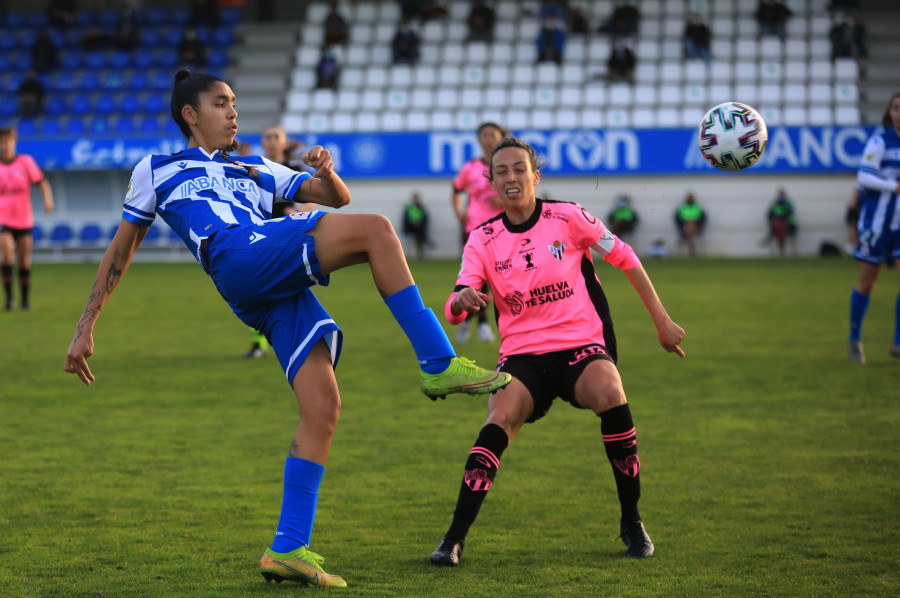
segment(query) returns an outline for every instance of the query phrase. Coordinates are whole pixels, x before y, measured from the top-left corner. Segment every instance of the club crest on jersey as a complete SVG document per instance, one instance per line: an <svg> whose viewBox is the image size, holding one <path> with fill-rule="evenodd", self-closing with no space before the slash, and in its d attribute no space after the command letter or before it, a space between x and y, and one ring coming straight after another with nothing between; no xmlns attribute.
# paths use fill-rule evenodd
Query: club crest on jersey
<svg viewBox="0 0 900 598"><path fill-rule="evenodd" d="M565 248L564 242L554 241L553 245L548 245L548 249L552 256L559 261L563 260L562 259Z"/></svg>

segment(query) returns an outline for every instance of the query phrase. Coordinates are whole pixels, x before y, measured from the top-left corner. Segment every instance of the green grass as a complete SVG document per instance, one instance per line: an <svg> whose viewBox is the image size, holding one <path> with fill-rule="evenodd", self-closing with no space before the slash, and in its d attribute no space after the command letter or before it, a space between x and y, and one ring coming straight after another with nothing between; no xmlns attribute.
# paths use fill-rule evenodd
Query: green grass
<svg viewBox="0 0 900 598"><path fill-rule="evenodd" d="M652 322L623 273L598 265L615 316L623 381L636 420L642 464L642 513L658 554L645 562L625 561L618 535L618 506L597 417L558 402L545 419L524 429L504 455L501 471L472 531L460 568L434 568L427 560L450 521L466 456L485 418L484 400L457 396L433 404L417 391L415 356L379 298L364 266L340 272L318 295L346 333L338 375L344 406L321 491L313 548L327 557L326 569L348 579L347 596L667 596L900 596L900 361L889 357L897 279L887 271L873 297L864 331L869 363L856 367L846 361L847 312L857 267L852 260L671 260L646 263L669 313L687 330L684 361L659 348ZM128 272L95 330L96 354L90 362L98 381L88 389L60 367L97 268L92 265L39 265L34 269L33 312L0 313L0 595L22 597L308 596L309 588L263 583L257 562L273 534L281 502L283 462L296 419L295 400L274 358L242 360L251 338L195 264L137 264ZM439 313L459 267L454 261L412 263L426 302ZM496 346L472 341L460 352L488 366L496 359Z"/></svg>

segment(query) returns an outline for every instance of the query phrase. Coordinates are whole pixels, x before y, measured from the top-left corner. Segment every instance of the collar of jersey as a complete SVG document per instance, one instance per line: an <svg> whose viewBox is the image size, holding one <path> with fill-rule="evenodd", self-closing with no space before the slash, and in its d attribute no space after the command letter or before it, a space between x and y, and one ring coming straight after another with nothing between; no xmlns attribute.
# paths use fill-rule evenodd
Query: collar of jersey
<svg viewBox="0 0 900 598"><path fill-rule="evenodd" d="M207 153L202 147L195 147L193 148L188 148L179 153L182 155L187 154L193 154L198 156L202 156L210 160L214 160L216 156L221 154L220 150L216 149L211 153Z"/></svg>
<svg viewBox="0 0 900 598"><path fill-rule="evenodd" d="M534 210L532 214L527 220L520 224L515 224L511 222L505 212L502 215L503 222L508 231L515 233L520 233L530 230L537 222L540 217L542 210L542 198L536 198Z"/></svg>

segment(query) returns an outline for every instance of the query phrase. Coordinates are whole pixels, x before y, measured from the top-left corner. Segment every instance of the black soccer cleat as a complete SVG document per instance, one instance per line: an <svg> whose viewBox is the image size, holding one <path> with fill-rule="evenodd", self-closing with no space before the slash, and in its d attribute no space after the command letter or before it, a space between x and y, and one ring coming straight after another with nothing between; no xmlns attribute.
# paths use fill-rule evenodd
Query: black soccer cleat
<svg viewBox="0 0 900 598"><path fill-rule="evenodd" d="M639 520L630 522L622 521L620 525L620 537L623 541L626 547L626 558L647 558L654 554L654 546L641 521Z"/></svg>
<svg viewBox="0 0 900 598"><path fill-rule="evenodd" d="M464 546L464 540L446 536L432 554L430 558L433 564L443 566L455 566L459 564L460 559Z"/></svg>

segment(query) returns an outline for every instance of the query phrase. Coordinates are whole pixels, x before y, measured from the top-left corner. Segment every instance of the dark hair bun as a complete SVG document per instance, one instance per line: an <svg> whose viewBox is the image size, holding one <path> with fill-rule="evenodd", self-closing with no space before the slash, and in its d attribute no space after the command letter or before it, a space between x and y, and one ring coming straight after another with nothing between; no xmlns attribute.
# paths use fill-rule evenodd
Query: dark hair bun
<svg viewBox="0 0 900 598"><path fill-rule="evenodd" d="M176 84L181 81L191 76L192 73L188 70L184 69L179 71L175 75L175 79L174 79Z"/></svg>

